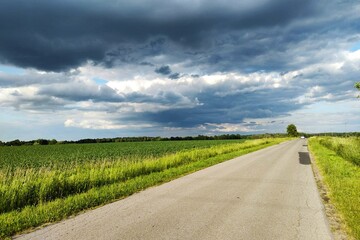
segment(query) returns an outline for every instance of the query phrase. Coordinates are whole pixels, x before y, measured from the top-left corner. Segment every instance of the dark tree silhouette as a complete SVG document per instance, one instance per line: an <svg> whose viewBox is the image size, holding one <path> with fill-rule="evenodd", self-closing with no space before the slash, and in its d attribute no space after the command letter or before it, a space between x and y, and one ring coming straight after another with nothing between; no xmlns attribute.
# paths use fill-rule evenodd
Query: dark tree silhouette
<svg viewBox="0 0 360 240"><path fill-rule="evenodd" d="M294 136L292 137L298 136L298 134L296 126L293 124L291 124L287 126L287 134L290 136Z"/></svg>

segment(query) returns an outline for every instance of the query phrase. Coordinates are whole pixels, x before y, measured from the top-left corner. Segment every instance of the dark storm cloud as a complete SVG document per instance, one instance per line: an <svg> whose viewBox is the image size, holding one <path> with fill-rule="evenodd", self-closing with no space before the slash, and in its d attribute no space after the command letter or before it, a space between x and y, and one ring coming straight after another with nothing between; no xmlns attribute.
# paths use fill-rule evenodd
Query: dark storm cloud
<svg viewBox="0 0 360 240"><path fill-rule="evenodd" d="M194 9L191 2L184 1L183 3L169 1L165 3L161 1L70 1L66 0L58 1L30 1L20 0L18 1L3 1L0 10L0 28L3 34L0 35L0 60L4 63L12 64L23 67L30 67L50 71L59 71L79 66L87 60L91 60L96 63L103 63L111 68L113 59L118 57L130 62L133 59L125 57L130 54L128 50L148 44L152 51L149 55L161 53L163 44L166 38L185 49L213 49L215 37L226 32L237 31L244 31L243 34L250 30L257 29L284 27L296 20L308 17L318 12L320 4L309 0L280 0L252 2L247 0L242 3L238 1L200 1ZM265 49L259 48L252 48L241 51L246 56L252 56L260 54ZM219 54L213 54L209 59L209 63L217 63L224 58ZM164 36L156 41L150 41L153 37Z"/></svg>
<svg viewBox="0 0 360 240"><path fill-rule="evenodd" d="M101 86L93 85L88 85L81 83L72 83L67 85L63 84L56 84L49 86L40 88L37 94L40 95L50 96L71 101L83 101L92 100L96 102L123 102L125 98L121 95L117 94L115 90L105 85Z"/></svg>
<svg viewBox="0 0 360 240"><path fill-rule="evenodd" d="M147 103L166 104L174 104L174 105L183 103L188 101L187 97L184 96L178 93L177 93L170 91L161 91L154 95L139 93L133 93L127 94L125 95L126 99L127 102L136 103Z"/></svg>
<svg viewBox="0 0 360 240"><path fill-rule="evenodd" d="M174 73L169 75L169 79L174 79L172 80L179 79L181 77L179 73Z"/></svg>
<svg viewBox="0 0 360 240"><path fill-rule="evenodd" d="M8 107L8 106L12 107L17 110L25 110L23 109L30 110L41 111L46 112L64 109L64 106L70 102L63 99L57 99L51 96L40 95L36 96L29 96L25 95L18 91L15 91L10 94L11 96L15 96L15 100L6 100L1 102L0 105L2 107Z"/></svg>
<svg viewBox="0 0 360 240"><path fill-rule="evenodd" d="M55 73L47 73L46 75L37 73L38 72L31 71L20 75L14 74L0 73L0 88L7 88L20 87L32 85L37 85L39 84L44 85L58 83L65 83L73 80L70 78L72 77L67 74Z"/></svg>
<svg viewBox="0 0 360 240"><path fill-rule="evenodd" d="M169 66L165 65L167 66L162 66L158 68L155 69L155 72L159 74L166 75L167 75L171 74L171 70Z"/></svg>
<svg viewBox="0 0 360 240"><path fill-rule="evenodd" d="M262 118L283 116L287 115L289 111L294 111L306 105L288 101L289 102L283 101L283 98L292 98L302 95L295 89L271 89L267 90L265 89L257 92L241 93L232 94L227 96L219 96L216 94L217 88L212 87L197 95L197 99L202 103L193 108L172 109L158 112L145 112L134 118L147 119L152 122L159 123L166 126L173 127L194 127L206 123L220 124L221 123L240 123L246 118Z"/></svg>
<svg viewBox="0 0 360 240"><path fill-rule="evenodd" d="M147 66L155 66L151 63L147 62L141 62L140 65Z"/></svg>
<svg viewBox="0 0 360 240"><path fill-rule="evenodd" d="M53 98L61 100L65 103L70 101L72 102L91 101L95 103L101 102L106 103L147 103L164 104L175 105L190 101L186 97L178 93L170 91L160 91L155 94L150 94L138 92L134 92L125 94L123 93L119 94L113 89L105 85L98 86L98 85L81 82L71 82L66 84L55 84L40 87L36 93L35 99L40 98L46 99ZM19 91L14 91L12 95L19 95ZM20 98L19 102L25 100ZM30 99L26 99L27 102ZM16 105L20 105L17 102Z"/></svg>

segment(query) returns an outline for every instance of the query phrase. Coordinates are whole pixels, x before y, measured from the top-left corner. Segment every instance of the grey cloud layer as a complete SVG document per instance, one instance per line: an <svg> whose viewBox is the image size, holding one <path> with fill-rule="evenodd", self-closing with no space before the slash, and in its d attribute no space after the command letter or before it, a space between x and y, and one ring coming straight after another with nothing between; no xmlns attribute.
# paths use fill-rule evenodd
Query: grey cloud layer
<svg viewBox="0 0 360 240"><path fill-rule="evenodd" d="M99 63L111 64L108 60L114 58L126 58L131 48L136 48L144 44L150 39L159 36L164 36L180 47L193 51L202 50L215 52L208 59L209 63L217 63L223 59L226 52L217 53L216 49L223 43L234 41L236 45L247 45L248 40L259 38L264 44L239 49L234 54L246 57L252 57L260 55L266 50L261 45L269 46L266 38L262 39L259 35L249 38L256 29L264 33L285 27L299 19L305 19L321 12L320 4L309 0L239 1L199 1L195 2L189 1L180 2L168 1L66 1L29 1L22 0L18 1L3 1L0 11L0 28L5 34L0 35L0 60L23 67L32 67L44 70L60 71L65 69L74 68L89 60ZM217 41L217 36L240 31L240 35L235 33L234 39L229 39L222 43ZM161 43L152 41L150 55L161 51ZM221 48L226 50L226 45ZM297 39L286 39L292 41ZM297 33L295 38L299 37Z"/></svg>
<svg viewBox="0 0 360 240"><path fill-rule="evenodd" d="M12 106L20 110L44 110L51 109L55 111L74 110L85 111L97 111L111 114L111 120L119 124L149 123L159 126L177 128L191 128L206 124L215 124L228 123L233 124L242 123L245 119L270 118L288 115L292 112L317 101L337 101L352 98L348 90L353 88L351 78L357 76L358 68L354 63L345 61L342 67L334 73L332 68L327 65L302 70L297 73L273 73L269 77L268 73L242 74L223 74L217 77L216 81L211 84L211 75L203 77L186 77L192 81L180 81L168 80L165 75L161 82L151 82L155 80L147 80L152 85L145 90L119 91L106 85L98 85L92 81L75 81L77 75L57 74L51 73L43 75L38 82L33 81L32 85L36 90L34 95L23 94L21 90L12 92L9 102L4 102L0 105ZM46 79L46 75L58 79L58 83L50 84L43 82L42 78ZM36 79L34 73L30 72L26 78ZM12 88L16 88L18 83L14 81ZM76 103L89 102L84 106ZM206 78L210 78L210 82L207 82ZM122 85L121 80L117 84ZM329 93L333 96L328 98ZM275 86L277 82L280 86Z"/></svg>

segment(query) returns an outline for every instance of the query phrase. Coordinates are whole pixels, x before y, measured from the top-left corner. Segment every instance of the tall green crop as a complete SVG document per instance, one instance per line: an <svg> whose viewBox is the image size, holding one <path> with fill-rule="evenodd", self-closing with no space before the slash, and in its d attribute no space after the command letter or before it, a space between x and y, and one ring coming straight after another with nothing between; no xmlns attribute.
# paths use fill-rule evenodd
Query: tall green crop
<svg viewBox="0 0 360 240"><path fill-rule="evenodd" d="M71 144L23 146L4 147L0 147L0 168L14 168L18 167L25 168L38 168L67 165L71 163L75 163L96 162L106 160L106 161L119 160L139 159L144 158L158 157L184 150L196 148L203 148L237 142L242 142L245 140L213 140L209 141L171 141L137 142L106 143L80 144Z"/></svg>

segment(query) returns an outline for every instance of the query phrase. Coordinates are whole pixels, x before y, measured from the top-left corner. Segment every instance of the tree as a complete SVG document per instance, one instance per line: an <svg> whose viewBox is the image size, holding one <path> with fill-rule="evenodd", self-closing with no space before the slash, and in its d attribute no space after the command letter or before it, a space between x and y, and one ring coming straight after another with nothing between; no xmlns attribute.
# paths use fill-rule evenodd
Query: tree
<svg viewBox="0 0 360 240"><path fill-rule="evenodd" d="M360 82L356 82L354 86L356 88L360 91ZM360 95L357 97L360 98Z"/></svg>
<svg viewBox="0 0 360 240"><path fill-rule="evenodd" d="M293 124L291 124L287 126L287 134L290 136L294 136L292 137L298 136L298 134L296 126Z"/></svg>
<svg viewBox="0 0 360 240"><path fill-rule="evenodd" d="M49 144L49 140L45 139L39 139L35 141L40 145L48 145Z"/></svg>
<svg viewBox="0 0 360 240"><path fill-rule="evenodd" d="M22 144L20 140L18 139L11 141L6 144L9 146L21 146Z"/></svg>

